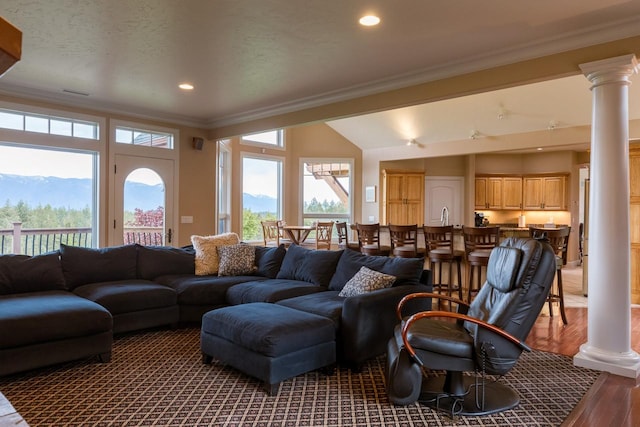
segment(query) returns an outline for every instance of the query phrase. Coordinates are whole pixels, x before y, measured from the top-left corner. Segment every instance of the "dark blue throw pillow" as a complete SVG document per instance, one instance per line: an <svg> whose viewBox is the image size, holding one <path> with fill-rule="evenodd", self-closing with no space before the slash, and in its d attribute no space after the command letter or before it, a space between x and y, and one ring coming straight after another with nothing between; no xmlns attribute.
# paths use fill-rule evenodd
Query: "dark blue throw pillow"
<svg viewBox="0 0 640 427"><path fill-rule="evenodd" d="M346 249L342 255L337 265L335 273L332 278L329 285L330 290L340 291L349 280L365 265L369 269L397 277L394 286L410 284L418 284L424 267L424 258L394 258L386 256L373 256L365 255L357 251Z"/></svg>
<svg viewBox="0 0 640 427"><path fill-rule="evenodd" d="M102 248L98 249L69 246L61 244L60 252L62 268L67 287L71 290L79 286L90 283L135 279L137 275L136 267L137 263L137 256L136 245L132 244L128 245Z"/></svg>
<svg viewBox="0 0 640 427"><path fill-rule="evenodd" d="M279 279L300 280L315 284L315 285L327 287L330 282L343 251L311 250L292 244L288 249L277 277Z"/></svg>
<svg viewBox="0 0 640 427"><path fill-rule="evenodd" d="M54 290L65 290L65 282L60 264L59 255L59 251L53 252L36 256L20 255L6 255L0 256L0 295L5 295L17 293L23 293Z"/></svg>
<svg viewBox="0 0 640 427"><path fill-rule="evenodd" d="M256 246L255 261L257 269L255 274L261 276L269 278L276 278L278 273L279 272L284 258L287 252L283 243L277 247L266 247Z"/></svg>

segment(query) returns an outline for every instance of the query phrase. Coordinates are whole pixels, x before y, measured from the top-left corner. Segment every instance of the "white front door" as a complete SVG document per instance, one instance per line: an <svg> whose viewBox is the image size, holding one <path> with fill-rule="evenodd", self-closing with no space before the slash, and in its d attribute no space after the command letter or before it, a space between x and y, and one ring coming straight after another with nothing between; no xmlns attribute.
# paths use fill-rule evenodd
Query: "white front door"
<svg viewBox="0 0 640 427"><path fill-rule="evenodd" d="M464 196L463 189L464 177L425 177L425 225L434 226L442 225L442 218L443 208L446 207L448 211L448 225L459 226L463 224L463 202Z"/></svg>
<svg viewBox="0 0 640 427"><path fill-rule="evenodd" d="M111 190L113 194L109 225L111 230L110 235L110 245L118 245L132 243L138 243L144 245L170 245L178 241L175 232L177 228L174 219L174 160L122 155L115 155L115 164L112 171Z"/></svg>

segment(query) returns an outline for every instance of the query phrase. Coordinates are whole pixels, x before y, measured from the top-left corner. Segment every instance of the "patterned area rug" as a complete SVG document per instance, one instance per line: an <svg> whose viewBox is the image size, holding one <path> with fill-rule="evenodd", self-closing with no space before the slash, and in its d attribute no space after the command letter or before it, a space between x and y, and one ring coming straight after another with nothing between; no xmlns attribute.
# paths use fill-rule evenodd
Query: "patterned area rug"
<svg viewBox="0 0 640 427"><path fill-rule="evenodd" d="M389 402L385 391L384 356L368 362L359 374L341 367L331 375L313 372L282 382L278 396L268 397L258 381L221 364L203 365L199 349L199 329L180 329L172 331L154 331L128 335L116 339L112 362L103 364L92 361L70 363L16 375L0 378L0 389L31 426L366 426L482 425L493 426L559 426L594 382L600 373L573 366L569 357L543 352L523 353L515 369L500 380L515 388L521 396L521 402L516 408L501 413L480 417L449 416L420 405L395 406Z"/></svg>

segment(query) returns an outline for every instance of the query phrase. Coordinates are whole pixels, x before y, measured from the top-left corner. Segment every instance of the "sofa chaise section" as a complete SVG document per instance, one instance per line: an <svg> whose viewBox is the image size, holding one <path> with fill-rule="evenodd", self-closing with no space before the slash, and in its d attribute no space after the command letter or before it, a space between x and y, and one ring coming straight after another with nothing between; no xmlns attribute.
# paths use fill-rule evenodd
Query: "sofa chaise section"
<svg viewBox="0 0 640 427"><path fill-rule="evenodd" d="M385 352L388 338L392 336L394 328L398 322L395 309L399 301L406 295L416 292L428 292L432 290L430 270L423 270L424 259L391 258L384 256L369 256L346 248L342 254L336 266L327 291L278 301L277 304L326 317L334 321L337 331L336 338L338 361L357 369L367 360ZM341 291L363 266L396 277L392 287L380 289L346 297L340 295ZM407 312L413 313L431 308L429 300L423 300L413 305L407 306Z"/></svg>
<svg viewBox="0 0 640 427"><path fill-rule="evenodd" d="M7 255L0 257L0 375L4 375L73 360L96 356L102 361L110 361L113 336L112 331L113 320L111 314L104 307L66 291L58 254L58 252L31 257L24 255Z"/></svg>

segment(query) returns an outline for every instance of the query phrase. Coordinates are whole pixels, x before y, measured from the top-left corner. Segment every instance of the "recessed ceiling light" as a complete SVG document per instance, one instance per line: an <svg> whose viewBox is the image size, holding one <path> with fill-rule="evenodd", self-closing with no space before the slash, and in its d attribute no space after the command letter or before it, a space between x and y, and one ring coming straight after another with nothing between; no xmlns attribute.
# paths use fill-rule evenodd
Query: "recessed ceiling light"
<svg viewBox="0 0 640 427"><path fill-rule="evenodd" d="M381 19L377 16L373 15L365 15L359 19L359 23L364 26L374 26L379 24Z"/></svg>
<svg viewBox="0 0 640 427"><path fill-rule="evenodd" d="M188 83L181 83L180 85L179 83L179 88L183 90L193 90L194 88L194 86L192 84Z"/></svg>
<svg viewBox="0 0 640 427"><path fill-rule="evenodd" d="M544 150L542 149L544 148L539 147L535 150L540 151Z"/></svg>

